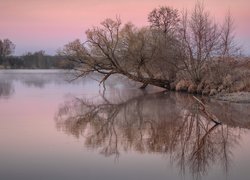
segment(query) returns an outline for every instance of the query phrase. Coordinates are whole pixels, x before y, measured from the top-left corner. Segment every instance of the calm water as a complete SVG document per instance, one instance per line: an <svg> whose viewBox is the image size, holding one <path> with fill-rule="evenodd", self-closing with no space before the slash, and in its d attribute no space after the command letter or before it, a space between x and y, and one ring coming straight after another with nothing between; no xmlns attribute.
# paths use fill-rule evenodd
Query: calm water
<svg viewBox="0 0 250 180"><path fill-rule="evenodd" d="M144 92L137 89L134 84L123 79L114 78L106 83L106 92L98 84L95 76L69 83L70 76L63 73L52 71L34 71L0 71L0 180L7 180L86 180L128 180L155 180L204 179L208 180L215 179L250 180L250 117L250 104L234 104L204 99L209 112L214 114L221 121L223 125L216 125L203 114L192 97L185 94L171 93L161 93L156 89L152 88Z"/></svg>

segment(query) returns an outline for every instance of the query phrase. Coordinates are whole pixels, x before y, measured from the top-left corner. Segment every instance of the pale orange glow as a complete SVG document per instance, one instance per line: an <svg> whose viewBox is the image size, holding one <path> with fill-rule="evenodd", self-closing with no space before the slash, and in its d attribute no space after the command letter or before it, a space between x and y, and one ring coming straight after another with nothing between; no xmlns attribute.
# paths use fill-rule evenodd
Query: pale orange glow
<svg viewBox="0 0 250 180"><path fill-rule="evenodd" d="M21 54L27 51L32 51L44 49L47 52L53 54L60 47L64 44L77 38L84 39L84 33L86 29L94 25L98 25L100 21L108 17L113 18L117 16L120 16L123 22L130 21L139 26L147 25L147 14L154 8L164 5L175 7L181 10L186 8L191 9L197 0L136 0L138 1L130 0L123 1L119 0L35 0L1 0L0 5L0 20L1 24L0 33L0 38L10 38L16 45L16 54ZM250 28L250 11L248 10L250 6L250 0L210 0L206 0L205 4L207 8L215 18L216 20L221 21L229 8L235 20L237 33L245 48L249 52L247 49L250 45L250 35L248 32Z"/></svg>

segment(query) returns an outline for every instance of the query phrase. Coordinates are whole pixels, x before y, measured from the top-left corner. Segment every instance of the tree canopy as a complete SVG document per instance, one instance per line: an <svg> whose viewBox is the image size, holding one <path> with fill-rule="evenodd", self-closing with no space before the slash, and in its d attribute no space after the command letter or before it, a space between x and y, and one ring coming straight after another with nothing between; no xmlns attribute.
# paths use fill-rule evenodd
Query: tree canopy
<svg viewBox="0 0 250 180"><path fill-rule="evenodd" d="M94 71L103 75L102 84L113 74L121 74L135 81L142 83L143 88L149 84L163 88L170 89L170 85L178 79L187 79L193 83L198 85L203 80L204 76L208 71L210 64L213 64L214 60L218 60L231 59L236 57L238 51L233 34L233 22L230 14L225 18L225 22L221 24L217 23L205 9L203 3L197 3L191 12L185 11L180 12L176 9L165 6L157 8L150 12L148 16L149 26L139 28L131 23L127 23L123 24L119 18L113 19L107 19L101 22L100 26L94 26L86 31L87 40L83 43L78 39L64 46L60 53L76 64L75 69L79 73L77 77L83 77Z"/></svg>
<svg viewBox="0 0 250 180"><path fill-rule="evenodd" d="M1 57L5 57L11 55L13 53L14 53L15 48L15 44L11 41L9 39L5 39L1 40L0 38L0 55Z"/></svg>

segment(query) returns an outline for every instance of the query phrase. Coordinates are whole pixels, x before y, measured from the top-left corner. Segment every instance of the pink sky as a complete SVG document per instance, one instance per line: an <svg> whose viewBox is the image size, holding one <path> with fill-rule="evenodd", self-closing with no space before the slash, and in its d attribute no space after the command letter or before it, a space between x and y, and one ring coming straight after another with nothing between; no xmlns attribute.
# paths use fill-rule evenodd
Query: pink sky
<svg viewBox="0 0 250 180"><path fill-rule="evenodd" d="M147 25L147 15L153 8L165 5L175 7L181 10L185 8L191 9L197 0L0 0L0 38L10 38L16 45L16 54L19 55L29 51L33 52L40 50L44 50L49 54L55 54L57 49L61 47L65 44L77 38L84 40L85 36L84 35L85 30L93 25L98 25L98 23L108 17L113 18L118 14L124 22L130 21L139 26ZM250 0L204 0L206 6L216 20L221 21L229 8L230 9L235 21L236 27L236 33L239 40L244 47L246 53L250 55L250 9Z"/></svg>

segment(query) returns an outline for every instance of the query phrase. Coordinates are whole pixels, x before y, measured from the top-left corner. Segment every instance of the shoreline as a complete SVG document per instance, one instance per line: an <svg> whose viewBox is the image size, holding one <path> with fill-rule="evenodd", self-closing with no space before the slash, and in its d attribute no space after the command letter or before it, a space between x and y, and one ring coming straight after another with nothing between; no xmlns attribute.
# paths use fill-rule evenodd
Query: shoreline
<svg viewBox="0 0 250 180"><path fill-rule="evenodd" d="M204 93L202 91L206 90L206 88L202 89L203 88L200 88L200 92L202 92L203 93L197 93L197 89L199 89L199 88L191 86L188 86L188 84L181 81L182 82L168 90L169 91L182 93L186 93L192 95L199 95L208 97L215 100L231 102L236 103L243 103L250 104L250 92L248 91L230 92L218 92L217 89L219 88L215 88L211 90L206 93ZM45 73L43 74L50 73L71 73L73 72L67 69L0 69L0 74L13 74L17 73L28 74ZM157 86L152 86L155 87Z"/></svg>
<svg viewBox="0 0 250 180"><path fill-rule="evenodd" d="M231 102L236 103L248 103L246 104L250 103L250 92L234 92L232 93L218 94L210 97L216 100Z"/></svg>

